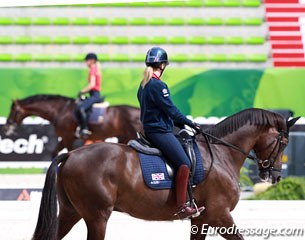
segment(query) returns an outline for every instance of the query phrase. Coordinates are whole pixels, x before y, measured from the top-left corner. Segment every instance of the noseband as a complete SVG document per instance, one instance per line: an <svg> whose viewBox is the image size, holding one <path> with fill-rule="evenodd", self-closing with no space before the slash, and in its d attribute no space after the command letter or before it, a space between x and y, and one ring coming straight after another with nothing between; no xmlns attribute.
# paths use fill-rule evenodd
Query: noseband
<svg viewBox="0 0 305 240"><path fill-rule="evenodd" d="M12 117L13 118L9 118L7 121L8 125L16 126L17 125L16 120L16 119L20 113L20 108L21 110L20 106L16 105L16 108Z"/></svg>
<svg viewBox="0 0 305 240"><path fill-rule="evenodd" d="M260 172L265 172L267 171L271 173L272 171L281 172L282 168L275 168L274 165L277 158L283 145L285 145L282 140L284 136L285 137L288 138L288 133L284 131L280 131L278 136L277 137L270 145L272 145L276 140L276 143L268 158L265 160L260 159L255 156L251 154L247 154L245 151L238 147L232 144L218 138L206 132L202 131L201 132L201 133L205 138L209 146L209 143L207 137L211 138L217 141L226 146L231 148L244 154L250 159L255 160L258 164L258 165ZM273 159L272 156L276 151L277 148L277 153L275 157ZM209 148L211 154L211 150L210 147Z"/></svg>
<svg viewBox="0 0 305 240"><path fill-rule="evenodd" d="M250 157L254 157L250 159L256 160L258 164L260 172L267 172L265 171L273 172L271 171L281 172L282 169L280 168L275 168L274 165L277 158L280 153L280 149L281 150L283 145L285 145L282 140L284 136L288 138L288 133L284 131L280 131L278 136L277 137L273 142L276 141L276 143L272 151L269 156L266 160L262 160L257 158L253 156ZM272 156L276 151L277 148L277 152L275 157L273 159ZM248 157L250 158L249 155Z"/></svg>

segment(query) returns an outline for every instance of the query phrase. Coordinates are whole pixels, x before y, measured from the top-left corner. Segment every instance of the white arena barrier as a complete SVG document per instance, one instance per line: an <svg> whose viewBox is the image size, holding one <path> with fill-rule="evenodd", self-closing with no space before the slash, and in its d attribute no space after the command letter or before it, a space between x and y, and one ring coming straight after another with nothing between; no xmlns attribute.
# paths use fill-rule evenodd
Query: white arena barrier
<svg viewBox="0 0 305 240"><path fill-rule="evenodd" d="M279 240L283 239L296 240L304 239L305 235L305 201L259 201L241 200L233 212L233 216L238 227L244 230L249 229L256 230L257 236L245 236L245 239L270 239ZM189 239L190 225L190 221L156 222L149 222L133 218L125 214L114 212L109 221L106 236L106 240L156 240L166 240L170 239L181 240ZM0 239L13 240L29 240L34 230L38 214L40 195L32 196L32 201L14 201L0 202ZM86 239L86 228L84 222L80 221L64 239L67 240L77 240ZM292 234L293 229L303 229L303 236L276 236L267 236L268 232L273 228ZM223 239L218 236L210 236L206 239Z"/></svg>

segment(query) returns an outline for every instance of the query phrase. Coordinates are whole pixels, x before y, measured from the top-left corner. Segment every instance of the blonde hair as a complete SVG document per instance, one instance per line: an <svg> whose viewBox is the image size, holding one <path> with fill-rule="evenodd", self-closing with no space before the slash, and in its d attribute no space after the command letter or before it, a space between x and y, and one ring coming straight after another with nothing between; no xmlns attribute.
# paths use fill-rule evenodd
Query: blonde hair
<svg viewBox="0 0 305 240"><path fill-rule="evenodd" d="M147 66L144 71L143 74L143 78L141 82L141 85L143 89L150 80L152 78L154 69L150 66Z"/></svg>

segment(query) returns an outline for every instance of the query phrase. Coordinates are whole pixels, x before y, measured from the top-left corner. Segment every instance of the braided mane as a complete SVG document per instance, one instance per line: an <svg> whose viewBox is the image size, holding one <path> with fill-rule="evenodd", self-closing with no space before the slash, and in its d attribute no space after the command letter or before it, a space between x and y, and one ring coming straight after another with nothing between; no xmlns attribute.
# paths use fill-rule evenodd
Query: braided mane
<svg viewBox="0 0 305 240"><path fill-rule="evenodd" d="M286 128L285 123L286 125L284 118L279 114L266 110L253 108L249 108L235 114L229 117L215 125L205 130L208 133L216 137L220 138L232 133L236 131L243 126L247 124L252 125L270 127L275 127L282 130Z"/></svg>

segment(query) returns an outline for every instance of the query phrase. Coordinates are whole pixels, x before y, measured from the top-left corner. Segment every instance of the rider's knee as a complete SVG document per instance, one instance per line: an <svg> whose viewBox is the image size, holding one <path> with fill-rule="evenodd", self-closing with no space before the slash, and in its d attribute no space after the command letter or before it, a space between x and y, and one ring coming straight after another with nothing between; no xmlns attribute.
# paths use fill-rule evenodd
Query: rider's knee
<svg viewBox="0 0 305 240"><path fill-rule="evenodd" d="M86 114L86 109L84 107L80 107L79 110L80 113L82 114Z"/></svg>

